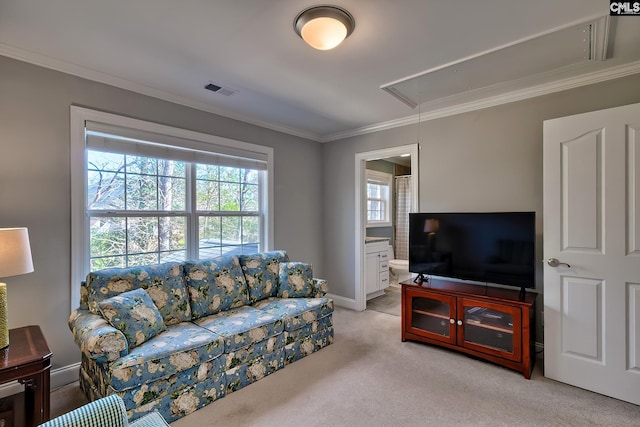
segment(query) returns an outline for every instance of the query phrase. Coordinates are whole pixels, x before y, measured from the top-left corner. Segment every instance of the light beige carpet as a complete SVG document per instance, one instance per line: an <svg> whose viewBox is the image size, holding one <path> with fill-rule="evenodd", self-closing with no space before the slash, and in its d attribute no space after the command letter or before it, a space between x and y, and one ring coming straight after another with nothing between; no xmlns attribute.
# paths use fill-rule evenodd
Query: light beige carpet
<svg viewBox="0 0 640 427"><path fill-rule="evenodd" d="M541 363L537 364L531 380L526 380L519 373L453 352L419 343L400 342L400 317L374 311L358 312L337 308L333 318L336 331L334 344L173 423L171 427L204 426L435 426L640 426L640 407L553 381L541 376ZM85 401L74 384L52 393L52 411L78 406Z"/></svg>

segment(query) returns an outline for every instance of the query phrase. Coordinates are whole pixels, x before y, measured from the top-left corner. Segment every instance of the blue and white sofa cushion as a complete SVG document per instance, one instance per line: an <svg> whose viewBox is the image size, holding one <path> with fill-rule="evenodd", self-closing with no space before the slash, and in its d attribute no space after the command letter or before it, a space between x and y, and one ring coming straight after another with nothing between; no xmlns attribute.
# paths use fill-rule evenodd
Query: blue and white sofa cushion
<svg viewBox="0 0 640 427"><path fill-rule="evenodd" d="M81 292L81 300L80 309L87 309L92 313L99 314L98 302L127 291L140 288L145 289L155 304L163 318L165 325L169 325L191 320L191 307L189 303L185 279L182 264L178 263L164 263L164 264L125 268L111 268L89 273L85 285L85 290Z"/></svg>
<svg viewBox="0 0 640 427"><path fill-rule="evenodd" d="M157 308L145 290L140 288L120 294L99 302L98 304L101 315L114 327L122 332L127 340L130 347L139 345L166 329L162 317Z"/></svg>
<svg viewBox="0 0 640 427"><path fill-rule="evenodd" d="M249 293L249 302L252 303L272 296L276 296L279 288L279 267L282 264L290 261L285 251L273 251L247 255L240 255L239 260L248 285Z"/></svg>
<svg viewBox="0 0 640 427"><path fill-rule="evenodd" d="M222 256L222 257L192 262L184 262L184 273L188 286L192 311L192 318L198 318L248 304L249 296L245 278L237 256Z"/></svg>

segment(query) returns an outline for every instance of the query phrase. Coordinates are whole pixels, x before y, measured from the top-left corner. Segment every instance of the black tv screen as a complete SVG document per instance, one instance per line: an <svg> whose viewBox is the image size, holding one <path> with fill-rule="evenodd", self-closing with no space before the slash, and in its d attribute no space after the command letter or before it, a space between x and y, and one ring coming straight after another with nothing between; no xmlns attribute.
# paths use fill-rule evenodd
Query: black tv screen
<svg viewBox="0 0 640 427"><path fill-rule="evenodd" d="M535 212L489 212L485 213L409 213L409 271L424 276L435 276L522 287L535 287Z"/></svg>

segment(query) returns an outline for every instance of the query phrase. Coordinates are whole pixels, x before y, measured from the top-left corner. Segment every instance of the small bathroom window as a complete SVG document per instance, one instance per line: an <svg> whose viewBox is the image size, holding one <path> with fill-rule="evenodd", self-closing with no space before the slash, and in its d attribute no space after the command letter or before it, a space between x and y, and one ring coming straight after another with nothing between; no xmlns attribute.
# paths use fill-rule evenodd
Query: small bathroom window
<svg viewBox="0 0 640 427"><path fill-rule="evenodd" d="M368 170L366 171L367 187L367 227L388 227L392 225L391 212L392 200L392 193L391 188L393 176L383 172Z"/></svg>

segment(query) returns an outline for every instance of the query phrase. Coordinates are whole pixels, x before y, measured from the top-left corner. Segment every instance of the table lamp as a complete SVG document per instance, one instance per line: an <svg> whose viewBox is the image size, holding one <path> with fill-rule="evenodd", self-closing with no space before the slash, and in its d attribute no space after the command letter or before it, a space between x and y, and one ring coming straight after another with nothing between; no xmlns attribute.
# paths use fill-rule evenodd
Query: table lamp
<svg viewBox="0 0 640 427"><path fill-rule="evenodd" d="M34 272L27 228L0 228L0 278L24 274ZM0 350L9 346L8 320L7 311L7 291L5 283L0 282Z"/></svg>

